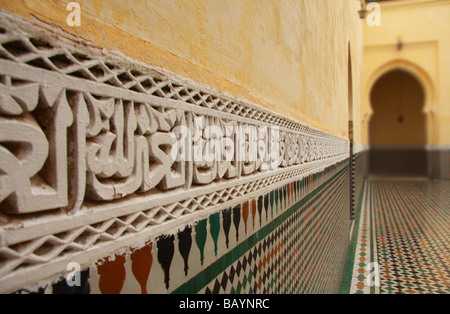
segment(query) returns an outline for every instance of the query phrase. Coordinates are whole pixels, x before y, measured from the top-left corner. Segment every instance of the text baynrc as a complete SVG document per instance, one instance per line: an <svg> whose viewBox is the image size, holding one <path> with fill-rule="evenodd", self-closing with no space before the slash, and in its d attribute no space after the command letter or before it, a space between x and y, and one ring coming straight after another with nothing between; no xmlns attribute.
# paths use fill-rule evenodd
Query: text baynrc
<svg viewBox="0 0 450 314"><path fill-rule="evenodd" d="M209 312L217 308L226 309L270 309L270 300L268 299L257 298L253 299L245 298L225 298L220 302L212 300L211 301L199 300L195 300L187 298L185 300L181 300L178 307L181 309L188 309L205 310Z"/></svg>
<svg viewBox="0 0 450 314"><path fill-rule="evenodd" d="M223 302L223 308L226 309L269 309L269 299L224 299Z"/></svg>

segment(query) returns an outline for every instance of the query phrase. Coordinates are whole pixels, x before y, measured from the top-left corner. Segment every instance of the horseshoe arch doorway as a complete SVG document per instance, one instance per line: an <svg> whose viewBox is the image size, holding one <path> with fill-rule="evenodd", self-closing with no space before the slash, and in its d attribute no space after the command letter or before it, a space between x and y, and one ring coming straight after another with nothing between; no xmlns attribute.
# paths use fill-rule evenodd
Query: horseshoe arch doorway
<svg viewBox="0 0 450 314"><path fill-rule="evenodd" d="M426 94L422 83L411 73L403 69L392 69L378 78L372 86L370 94L370 101L373 113L369 123L370 167L370 175L391 176L404 176L427 177L427 122L424 110Z"/></svg>

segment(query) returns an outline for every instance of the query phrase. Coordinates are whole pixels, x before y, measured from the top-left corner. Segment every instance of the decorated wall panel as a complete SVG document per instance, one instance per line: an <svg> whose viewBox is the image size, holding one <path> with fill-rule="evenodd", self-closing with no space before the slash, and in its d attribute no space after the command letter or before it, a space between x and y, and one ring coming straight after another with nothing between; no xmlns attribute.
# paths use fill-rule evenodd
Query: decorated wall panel
<svg viewBox="0 0 450 314"><path fill-rule="evenodd" d="M205 239L204 222L194 225L204 217L224 217L239 217L233 212L254 212L249 200L260 199L258 212L265 200L263 196L276 189L293 189L293 183L336 166L348 157L348 141L283 117L257 105L239 100L163 70L144 65L119 54L103 50L48 26L22 20L2 12L0 18L0 292L11 292L44 280L50 280L66 272L71 262L86 268L105 256L135 247L143 247L148 241L165 235L150 248L139 250L136 256L148 258L148 252L157 248L160 253L155 260L160 262L169 259L177 241L186 242L182 247L188 247L194 233L197 244ZM210 251L212 246L205 244L205 251L201 251L201 265L217 255ZM163 268L164 285L158 287L168 289L177 285L168 279L167 269ZM186 264L174 278L181 279L190 266ZM127 255L118 254L113 267L117 267ZM109 266L98 267L99 274L110 271ZM249 225L232 220L242 228ZM146 266L134 271L146 273ZM184 252L180 259L186 259L189 254Z"/></svg>
<svg viewBox="0 0 450 314"><path fill-rule="evenodd" d="M64 276L52 282L42 283L15 292L18 293L176 293L225 294L328 293L338 293L348 250L350 221L348 213L349 195L349 162L341 162L320 172L289 183L264 194L185 226L180 227L176 233L163 235L147 240L143 246L137 247L102 258L80 272L79 277L80 286L70 287L72 277Z"/></svg>

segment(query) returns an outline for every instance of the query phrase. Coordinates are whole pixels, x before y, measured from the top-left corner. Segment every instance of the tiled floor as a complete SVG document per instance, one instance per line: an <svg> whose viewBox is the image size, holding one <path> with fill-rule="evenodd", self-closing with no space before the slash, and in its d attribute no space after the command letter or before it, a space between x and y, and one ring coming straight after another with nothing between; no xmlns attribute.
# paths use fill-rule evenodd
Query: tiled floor
<svg viewBox="0 0 450 314"><path fill-rule="evenodd" d="M353 243L350 253L351 257L347 273L351 270L351 279L347 278L347 286L340 290L345 293L417 294L427 293L438 294L450 294L450 181L438 181L371 178L365 182L365 193L360 213L355 221L353 237Z"/></svg>

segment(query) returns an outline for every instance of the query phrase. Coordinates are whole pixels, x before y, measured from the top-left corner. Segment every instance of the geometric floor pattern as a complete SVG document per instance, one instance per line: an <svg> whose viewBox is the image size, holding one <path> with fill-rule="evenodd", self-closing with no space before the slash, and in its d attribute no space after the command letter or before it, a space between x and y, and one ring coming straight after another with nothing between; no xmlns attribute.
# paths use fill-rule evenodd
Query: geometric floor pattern
<svg viewBox="0 0 450 314"><path fill-rule="evenodd" d="M380 293L399 294L411 294L432 293L441 294L450 293L450 181L434 181L418 180L414 181L372 180L372 195L375 223L378 260L380 267Z"/></svg>
<svg viewBox="0 0 450 314"><path fill-rule="evenodd" d="M361 208L360 219L357 224L358 232L354 255L353 274L349 293L413 294L450 294L450 181L439 181L371 178L366 181L365 201ZM371 286L369 279L371 275L375 279ZM374 263L377 268L369 268L370 263Z"/></svg>

